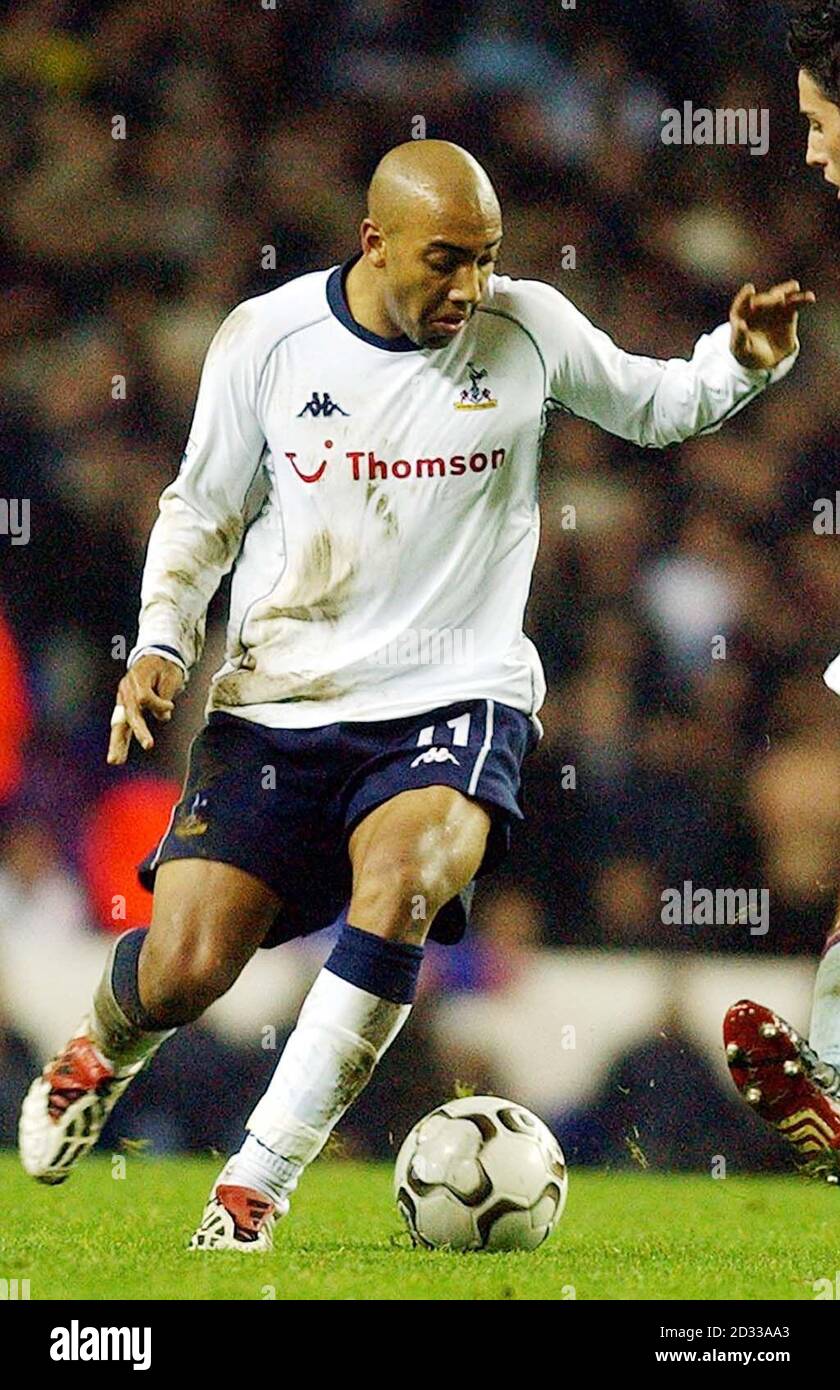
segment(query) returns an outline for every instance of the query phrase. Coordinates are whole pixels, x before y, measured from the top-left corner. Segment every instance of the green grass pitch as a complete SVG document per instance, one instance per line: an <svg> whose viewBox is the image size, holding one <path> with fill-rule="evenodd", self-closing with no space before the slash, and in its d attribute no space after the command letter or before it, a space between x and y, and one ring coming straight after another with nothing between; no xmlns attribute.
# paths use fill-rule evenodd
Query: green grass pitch
<svg viewBox="0 0 840 1390"><path fill-rule="evenodd" d="M63 1186L50 1189L34 1183L21 1172L14 1152L0 1153L0 1188L4 1195L0 1240L0 1278L30 1279L30 1299L369 1300L577 1300L742 1299L813 1300L815 1280L833 1280L839 1264L840 1190L797 1177L712 1177L572 1171L567 1211L552 1238L536 1252L525 1254L460 1254L412 1250L392 1200L390 1166L322 1159L306 1175L289 1218L278 1224L275 1251L265 1257L187 1252L185 1247L219 1167L218 1158L160 1159L140 1154L126 1155L124 1178L114 1178L108 1155L87 1159Z"/></svg>

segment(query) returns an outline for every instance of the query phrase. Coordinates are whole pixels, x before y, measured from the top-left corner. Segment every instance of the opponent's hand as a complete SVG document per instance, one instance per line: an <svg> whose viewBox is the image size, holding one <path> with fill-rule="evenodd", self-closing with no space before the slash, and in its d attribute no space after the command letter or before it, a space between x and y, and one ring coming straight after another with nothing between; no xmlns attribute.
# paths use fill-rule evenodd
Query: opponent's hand
<svg viewBox="0 0 840 1390"><path fill-rule="evenodd" d="M174 708L174 697L183 688L184 678L180 669L175 663L160 655L152 654L139 658L123 678L118 687L107 758L108 764L122 764L126 761L132 737L136 738L146 752L154 746L154 741L143 716L148 711L160 722L169 722Z"/></svg>
<svg viewBox="0 0 840 1390"><path fill-rule="evenodd" d="M810 290L802 291L798 281L792 280L771 287L768 291L759 293L751 282L742 286L731 305L729 319L732 330L730 343L731 351L742 366L749 368L771 369L796 349L797 343L798 310L801 305L814 303L817 296Z"/></svg>

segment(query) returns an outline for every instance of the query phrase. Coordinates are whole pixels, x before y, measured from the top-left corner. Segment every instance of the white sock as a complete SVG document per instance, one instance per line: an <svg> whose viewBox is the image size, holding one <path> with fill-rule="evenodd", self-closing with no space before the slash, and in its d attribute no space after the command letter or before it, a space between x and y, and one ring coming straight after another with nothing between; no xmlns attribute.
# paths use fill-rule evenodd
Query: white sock
<svg viewBox="0 0 840 1390"><path fill-rule="evenodd" d="M254 1188L277 1201L293 1191L305 1166L318 1155L335 1125L365 1086L375 1067L408 1018L411 1007L374 996L323 968L304 1002L296 1027L288 1040L267 1089L247 1122L248 1136L240 1152L232 1159L225 1181Z"/></svg>
<svg viewBox="0 0 840 1390"><path fill-rule="evenodd" d="M836 941L823 957L818 968L815 985L809 1042L820 1058L840 1067L840 941Z"/></svg>

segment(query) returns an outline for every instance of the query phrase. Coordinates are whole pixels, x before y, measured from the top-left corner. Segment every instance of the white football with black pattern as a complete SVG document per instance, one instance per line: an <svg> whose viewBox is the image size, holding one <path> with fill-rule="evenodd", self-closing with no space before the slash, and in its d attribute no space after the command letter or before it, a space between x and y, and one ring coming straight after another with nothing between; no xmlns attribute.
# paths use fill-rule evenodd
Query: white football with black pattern
<svg viewBox="0 0 840 1390"><path fill-rule="evenodd" d="M545 1123L518 1103L496 1097L480 1096L455 1099L444 1104L419 1121L408 1134L397 1157L395 1172L395 1198L416 1246L457 1250L531 1250L542 1244L557 1225L566 1203L568 1180L563 1151Z"/></svg>

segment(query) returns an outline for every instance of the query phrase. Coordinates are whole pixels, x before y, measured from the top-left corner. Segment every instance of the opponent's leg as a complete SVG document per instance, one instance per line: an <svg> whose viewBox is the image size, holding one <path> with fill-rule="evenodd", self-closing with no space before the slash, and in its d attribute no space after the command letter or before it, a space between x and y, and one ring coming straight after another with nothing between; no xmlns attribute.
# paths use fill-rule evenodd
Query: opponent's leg
<svg viewBox="0 0 840 1390"><path fill-rule="evenodd" d="M235 867L203 859L165 862L157 872L151 928L130 930L116 941L94 996L91 1012L62 1052L50 1062L30 1088L22 1108L19 1132L21 1160L26 1171L44 1183L62 1183L76 1162L93 1147L111 1110L132 1080L177 1026L195 1019L232 984L265 935L279 907L277 896L257 879Z"/></svg>
<svg viewBox="0 0 840 1390"><path fill-rule="evenodd" d="M253 1248L253 1238L246 1229L230 1234L222 1209L240 1188L258 1192L283 1212L305 1166L319 1153L332 1129L369 1080L375 1066L406 1021L413 1001L426 936L438 910L472 880L483 858L490 819L486 810L451 787L437 786L402 793L375 809L357 827L348 846L353 870L353 890L346 923L334 949L308 995L267 1090L250 1117L246 1142L220 1174L191 1248Z"/></svg>
<svg viewBox="0 0 840 1390"><path fill-rule="evenodd" d="M772 1010L746 999L729 1008L724 1023L724 1039L731 1075L744 1100L788 1140L801 1162L813 1172L820 1173L837 1182L840 1172L840 915L830 931L816 977L809 1042Z"/></svg>
<svg viewBox="0 0 840 1390"><path fill-rule="evenodd" d="M840 912L839 910L826 941L816 976L810 1031L810 1044L821 1060L840 1068Z"/></svg>

